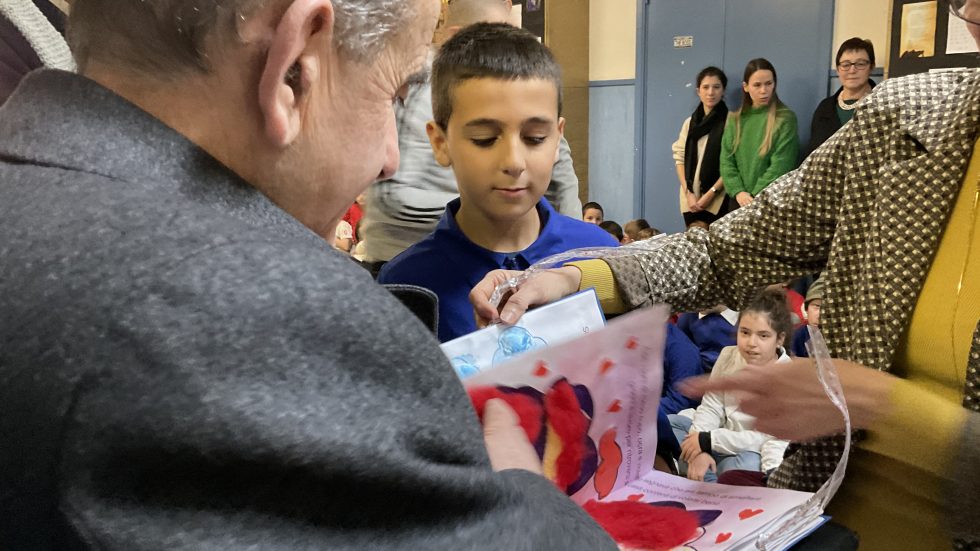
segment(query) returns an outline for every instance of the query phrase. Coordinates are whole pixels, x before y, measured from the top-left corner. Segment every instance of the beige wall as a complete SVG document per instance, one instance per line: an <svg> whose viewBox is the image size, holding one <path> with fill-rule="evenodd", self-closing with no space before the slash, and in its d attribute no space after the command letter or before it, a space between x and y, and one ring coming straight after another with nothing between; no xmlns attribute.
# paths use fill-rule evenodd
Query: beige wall
<svg viewBox="0 0 980 551"><path fill-rule="evenodd" d="M589 7L590 11L589 79L593 81L631 79L635 78L636 22L636 0L591 0Z"/></svg>
<svg viewBox="0 0 980 551"><path fill-rule="evenodd" d="M856 36L870 40L874 46L878 66L887 68L889 48L888 40L889 34L889 21L891 9L891 0L836 0L834 41L832 55L836 53L837 49L844 40Z"/></svg>

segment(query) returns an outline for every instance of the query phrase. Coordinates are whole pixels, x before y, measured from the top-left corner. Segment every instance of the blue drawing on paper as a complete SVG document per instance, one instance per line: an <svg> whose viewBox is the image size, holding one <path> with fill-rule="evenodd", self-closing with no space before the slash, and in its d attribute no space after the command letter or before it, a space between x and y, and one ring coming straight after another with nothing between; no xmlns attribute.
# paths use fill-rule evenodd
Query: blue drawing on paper
<svg viewBox="0 0 980 551"><path fill-rule="evenodd" d="M466 354L451 358L451 364L457 373L458 377L462 380L475 375L481 371L477 364L476 358L470 354Z"/></svg>
<svg viewBox="0 0 980 551"><path fill-rule="evenodd" d="M516 326L512 326L502 331L498 339L498 347L493 356L492 365L495 366L515 356L525 352L547 346L547 342L542 338L534 336L525 328Z"/></svg>

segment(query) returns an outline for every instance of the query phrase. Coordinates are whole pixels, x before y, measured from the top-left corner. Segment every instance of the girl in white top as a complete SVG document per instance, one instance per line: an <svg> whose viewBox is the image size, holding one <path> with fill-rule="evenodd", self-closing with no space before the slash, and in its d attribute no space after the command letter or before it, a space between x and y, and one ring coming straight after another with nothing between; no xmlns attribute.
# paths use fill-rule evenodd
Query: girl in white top
<svg viewBox="0 0 980 551"><path fill-rule="evenodd" d="M754 418L740 411L737 397L721 392L705 394L699 407L694 411L693 419L682 414L668 416L681 448L679 465L681 473L693 480L713 482L725 471L736 469L768 473L780 464L788 442L754 430ZM748 364L764 365L777 361L788 361L783 345L792 328L792 324L784 292L779 288L765 289L741 311L737 326L737 346L724 348L715 364L710 377L715 378L733 374Z"/></svg>

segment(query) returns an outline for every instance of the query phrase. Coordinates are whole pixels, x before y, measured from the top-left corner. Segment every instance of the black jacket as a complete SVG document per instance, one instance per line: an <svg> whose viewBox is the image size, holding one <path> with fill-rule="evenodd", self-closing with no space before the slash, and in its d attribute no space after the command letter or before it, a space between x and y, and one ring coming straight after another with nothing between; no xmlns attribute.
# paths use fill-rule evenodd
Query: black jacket
<svg viewBox="0 0 980 551"><path fill-rule="evenodd" d="M836 107L839 95L843 89L841 86L833 95L824 99L818 106L814 112L811 123L810 141L804 151L804 158L808 157L809 155L838 130L842 127L836 111ZM868 81L873 89L876 84L873 79Z"/></svg>

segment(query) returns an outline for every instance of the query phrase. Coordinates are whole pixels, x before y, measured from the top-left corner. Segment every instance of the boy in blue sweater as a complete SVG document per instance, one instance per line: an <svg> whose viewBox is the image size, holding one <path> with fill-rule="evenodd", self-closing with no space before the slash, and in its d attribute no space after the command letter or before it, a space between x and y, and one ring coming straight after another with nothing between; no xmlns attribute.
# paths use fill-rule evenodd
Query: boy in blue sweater
<svg viewBox="0 0 980 551"><path fill-rule="evenodd" d="M558 214L542 197L548 187L562 131L560 68L550 52L532 33L506 24L480 23L462 30L442 46L432 65L432 91L434 121L428 122L427 131L436 161L454 170L461 198L451 202L434 232L387 263L379 274L379 283L410 283L433 290L439 297L439 340L445 342L477 329L468 293L491 269L522 270L550 255L581 247L614 246L618 243L599 227Z"/></svg>

